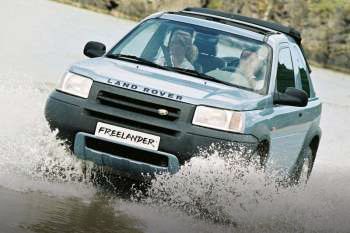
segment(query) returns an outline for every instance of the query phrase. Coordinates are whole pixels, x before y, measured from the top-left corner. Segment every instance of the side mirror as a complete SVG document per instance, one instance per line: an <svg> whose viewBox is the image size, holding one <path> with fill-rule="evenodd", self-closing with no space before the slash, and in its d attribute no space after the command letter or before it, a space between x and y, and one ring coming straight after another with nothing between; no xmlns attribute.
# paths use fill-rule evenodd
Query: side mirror
<svg viewBox="0 0 350 233"><path fill-rule="evenodd" d="M273 100L274 104L286 105L290 106L303 107L307 106L308 102L308 96L306 92L302 90L297 89L292 87L288 87L284 93L278 93L280 92L275 93Z"/></svg>
<svg viewBox="0 0 350 233"><path fill-rule="evenodd" d="M84 48L84 55L91 58L99 57L103 56L106 52L106 47L103 43L91 41L87 43Z"/></svg>

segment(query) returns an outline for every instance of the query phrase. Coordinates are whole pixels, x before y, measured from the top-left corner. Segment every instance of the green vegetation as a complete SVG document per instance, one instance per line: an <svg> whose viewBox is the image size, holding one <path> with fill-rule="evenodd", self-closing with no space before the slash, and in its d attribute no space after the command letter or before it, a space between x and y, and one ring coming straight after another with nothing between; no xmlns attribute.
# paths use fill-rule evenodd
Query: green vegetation
<svg viewBox="0 0 350 233"><path fill-rule="evenodd" d="M301 31L303 38L303 44L308 56L314 64L339 70L350 72L350 0L179 0L175 1L171 0L56 0L75 4L79 4L80 7L98 9L116 16L121 16L137 20L157 11L182 9L187 6L207 7L273 21L292 26Z"/></svg>

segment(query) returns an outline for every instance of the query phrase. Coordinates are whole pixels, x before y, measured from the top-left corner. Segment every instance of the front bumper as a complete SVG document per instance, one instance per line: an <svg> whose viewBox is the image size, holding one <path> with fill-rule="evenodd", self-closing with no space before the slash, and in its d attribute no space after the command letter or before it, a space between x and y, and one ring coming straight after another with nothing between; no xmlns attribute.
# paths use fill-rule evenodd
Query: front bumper
<svg viewBox="0 0 350 233"><path fill-rule="evenodd" d="M125 154L119 154L117 150L112 154L93 149L88 146L87 139L93 138L99 140L99 138L93 135L81 132L76 134L74 146L74 154L78 157L84 160L88 160L93 162L98 165L111 167L116 170L122 174L127 174L136 177L143 174L146 175L151 175L155 173L168 173L172 174L176 173L179 169L179 162L176 156L171 154L159 151L155 152L151 150L143 149L130 145L110 141L108 142L113 143L121 147L127 147L133 152L128 152L131 153L137 151L141 155L144 153L152 153L164 157L167 161L164 166L144 162L135 160L125 157ZM109 140L103 139L107 141Z"/></svg>
<svg viewBox="0 0 350 233"><path fill-rule="evenodd" d="M100 165L105 165L120 170L139 173L168 172L173 173L178 170L178 166L198 154L200 149L204 150L213 144L228 145L237 144L239 148L243 148L250 151L254 151L258 146L258 139L251 135L237 134L195 126L191 124L195 106L186 104L182 110L182 115L178 120L168 121L132 112L127 112L123 109L115 108L108 106L104 106L95 100L100 89L106 90L127 96L131 94L134 98L146 101L153 102L157 101L164 106L169 100L157 97L141 94L99 83L94 83L88 99L84 99L56 91L51 94L47 101L45 112L46 117L52 129L59 129L59 136L67 140L72 146L76 155L83 159L90 160ZM135 157L129 159L127 149L134 150L138 150L141 157L148 151L134 147L113 143L118 146L128 147L121 151L122 154L111 153L103 149L109 147L108 141L94 136L95 129L98 122L102 122L159 136L161 138L158 151L156 153L168 158L168 167L155 165L147 162L141 162ZM86 145L86 138L98 139L101 145L106 144L106 147L100 146L96 148L91 148ZM183 103L172 101L171 106L176 106ZM100 114L91 114L91 112L97 112Z"/></svg>

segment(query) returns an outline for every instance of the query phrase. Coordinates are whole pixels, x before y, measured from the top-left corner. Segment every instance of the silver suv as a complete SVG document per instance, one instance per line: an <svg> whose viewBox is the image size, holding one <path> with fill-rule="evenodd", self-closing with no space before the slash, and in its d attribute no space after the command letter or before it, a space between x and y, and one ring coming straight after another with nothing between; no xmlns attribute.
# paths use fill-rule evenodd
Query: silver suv
<svg viewBox="0 0 350 233"><path fill-rule="evenodd" d="M310 69L303 53L300 34L292 28L273 23L218 11L199 8L188 8L182 11L157 13L145 19L106 53L106 46L97 42L89 42L84 49L84 54L92 59L85 60L70 67L63 77L60 85L49 97L46 107L46 116L52 128L59 128L59 136L68 139L75 154L82 159L92 161L97 164L111 167L122 174L136 177L143 173L167 172L174 173L179 170L179 166L196 154L198 149L214 144L237 150L247 148L247 154L258 156L262 166L274 170L279 170L294 180L310 176L321 135L320 123L321 104L314 90L310 76Z"/></svg>

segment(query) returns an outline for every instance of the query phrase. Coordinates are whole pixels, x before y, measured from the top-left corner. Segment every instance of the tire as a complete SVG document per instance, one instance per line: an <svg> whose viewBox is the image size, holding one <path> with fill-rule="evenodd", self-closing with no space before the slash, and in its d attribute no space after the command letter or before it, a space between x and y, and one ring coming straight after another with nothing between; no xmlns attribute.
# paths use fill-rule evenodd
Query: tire
<svg viewBox="0 0 350 233"><path fill-rule="evenodd" d="M310 146L306 146L302 151L298 160L294 174L291 179L294 181L294 184L306 184L308 181L310 177L313 168L314 162L314 154L312 149Z"/></svg>

